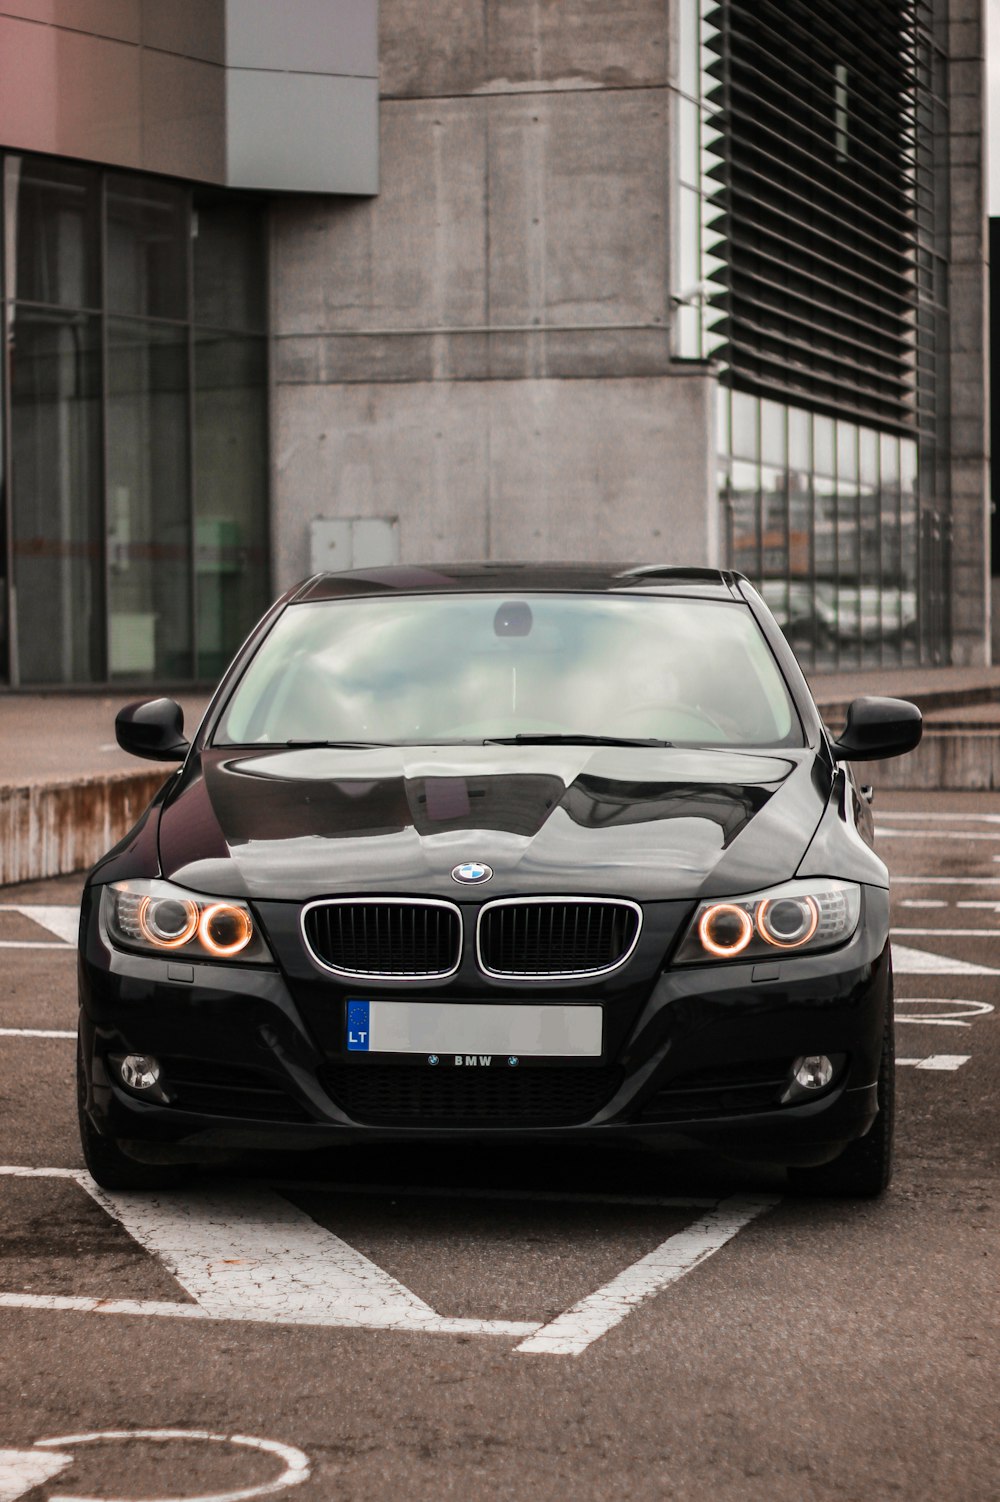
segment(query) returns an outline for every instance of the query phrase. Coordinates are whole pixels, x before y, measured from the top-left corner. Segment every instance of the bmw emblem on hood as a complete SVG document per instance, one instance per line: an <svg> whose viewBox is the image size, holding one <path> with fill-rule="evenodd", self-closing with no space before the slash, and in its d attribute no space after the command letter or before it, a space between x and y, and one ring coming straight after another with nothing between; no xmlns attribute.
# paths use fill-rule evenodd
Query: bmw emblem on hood
<svg viewBox="0 0 1000 1502"><path fill-rule="evenodd" d="M480 862L471 861L457 865L451 872L452 878L457 882L469 884L478 884L492 879L493 873L492 867Z"/></svg>

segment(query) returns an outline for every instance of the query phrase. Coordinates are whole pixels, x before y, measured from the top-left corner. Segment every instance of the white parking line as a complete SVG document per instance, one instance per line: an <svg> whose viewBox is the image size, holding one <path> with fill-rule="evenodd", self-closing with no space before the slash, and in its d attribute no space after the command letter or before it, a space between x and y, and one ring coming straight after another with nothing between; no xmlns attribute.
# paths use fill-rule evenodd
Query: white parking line
<svg viewBox="0 0 1000 1502"><path fill-rule="evenodd" d="M1000 813L966 813L954 811L937 811L913 812L883 810L879 810L878 819L906 821L917 821L928 820L942 822L972 822L1000 824Z"/></svg>
<svg viewBox="0 0 1000 1502"><path fill-rule="evenodd" d="M891 936L899 935L910 936L969 937L1000 938L1000 926L986 929L968 928L922 927L899 927L893 926L890 931Z"/></svg>
<svg viewBox="0 0 1000 1502"><path fill-rule="evenodd" d="M777 1197L734 1196L721 1202L716 1210L682 1232L667 1239L658 1248L530 1336L517 1347L517 1351L555 1355L577 1355L625 1318L631 1309L688 1273L728 1242L753 1219L779 1202Z"/></svg>
<svg viewBox="0 0 1000 1502"><path fill-rule="evenodd" d="M0 1028L0 1036L11 1037L31 1037L38 1038L47 1037L65 1039L75 1039L77 1035L76 1031L27 1028Z"/></svg>
<svg viewBox="0 0 1000 1502"><path fill-rule="evenodd" d="M979 1018L994 1012L994 1006L988 1003L962 999L897 997L895 1003L895 1019L897 1023L925 1026L936 1026L955 1027L969 1029L972 1024L962 1018ZM937 1014L919 1015L906 1015L903 1009L924 1006L938 1008ZM942 1008L955 1008L959 1010L941 1012Z"/></svg>
<svg viewBox="0 0 1000 1502"><path fill-rule="evenodd" d="M978 975L1000 975L998 969L894 943L892 947L893 967L897 975L926 974L967 976Z"/></svg>
<svg viewBox="0 0 1000 1502"><path fill-rule="evenodd" d="M28 904L0 904L0 913L11 912L25 917L51 932L66 945L76 945L80 919L80 905ZM16 947L8 942L4 947Z"/></svg>
<svg viewBox="0 0 1000 1502"><path fill-rule="evenodd" d="M779 1202L778 1196L734 1196L713 1202L705 1215L545 1326L536 1321L454 1318L441 1315L373 1262L275 1193L256 1188L141 1195L109 1194L98 1187L83 1170L33 1169L14 1165L0 1168L0 1176L71 1178L171 1272L192 1302L121 1300L11 1292L0 1294L0 1307L391 1330L409 1333L499 1335L523 1339L520 1350L575 1356L617 1324L638 1304L697 1267L759 1215ZM691 1201L669 1201L690 1209Z"/></svg>
<svg viewBox="0 0 1000 1502"><path fill-rule="evenodd" d="M970 840L985 841L996 843L1000 840L1000 829L997 833L963 830L900 829L891 829L878 824L875 829L875 838L902 838L947 840L954 844Z"/></svg>
<svg viewBox="0 0 1000 1502"><path fill-rule="evenodd" d="M910 1058L897 1058L896 1065L902 1067L913 1067L917 1069L940 1071L956 1071L971 1060L971 1055L947 1055L943 1054L928 1056L922 1059Z"/></svg>

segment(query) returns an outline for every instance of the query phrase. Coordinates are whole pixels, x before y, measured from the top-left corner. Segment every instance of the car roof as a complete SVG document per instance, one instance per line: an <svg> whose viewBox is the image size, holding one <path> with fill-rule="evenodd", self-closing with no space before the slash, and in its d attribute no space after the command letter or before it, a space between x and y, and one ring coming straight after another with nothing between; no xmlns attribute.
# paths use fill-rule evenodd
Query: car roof
<svg viewBox="0 0 1000 1502"><path fill-rule="evenodd" d="M311 576L292 592L288 603L391 594L441 594L465 592L527 592L536 591L640 593L746 601L739 589L740 575L717 569L649 564L528 563L499 562L416 566L405 564Z"/></svg>

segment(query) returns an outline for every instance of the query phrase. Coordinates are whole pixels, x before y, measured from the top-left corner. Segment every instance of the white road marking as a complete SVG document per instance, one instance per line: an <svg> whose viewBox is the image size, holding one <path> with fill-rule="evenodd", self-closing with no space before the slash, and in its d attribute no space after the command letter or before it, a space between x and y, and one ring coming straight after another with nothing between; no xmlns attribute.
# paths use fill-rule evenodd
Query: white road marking
<svg viewBox="0 0 1000 1502"><path fill-rule="evenodd" d="M1000 831L993 833L979 831L959 830L905 829L890 829L880 825L875 828L875 838L903 838L949 840L953 845L969 840L988 841L996 844L1000 838Z"/></svg>
<svg viewBox="0 0 1000 1502"><path fill-rule="evenodd" d="M990 901L978 900L970 901L969 900L956 902L956 908L966 910L989 910L1000 915L1000 901Z"/></svg>
<svg viewBox="0 0 1000 1502"><path fill-rule="evenodd" d="M878 816L880 820L919 821L928 820L935 821L992 823L1000 825L1000 813L965 813L953 811L929 812L911 812L880 810Z"/></svg>
<svg viewBox="0 0 1000 1502"><path fill-rule="evenodd" d="M277 1194L257 1188L148 1195L109 1194L91 1181L82 1179L83 1186L137 1241L161 1261L208 1316L219 1318L249 1318L271 1322L406 1329L472 1330L478 1333L522 1334L536 1325L504 1321L446 1320L388 1273Z"/></svg>
<svg viewBox="0 0 1000 1502"><path fill-rule="evenodd" d="M778 1196L737 1196L721 1201L716 1210L682 1232L668 1238L659 1247L612 1279L608 1284L583 1299L517 1346L519 1352L559 1355L577 1355L627 1317L632 1308L690 1272L730 1240L753 1219L779 1202Z"/></svg>
<svg viewBox="0 0 1000 1502"><path fill-rule="evenodd" d="M904 899L899 902L900 907L911 909L936 909L945 908L951 905L947 901L940 899Z"/></svg>
<svg viewBox="0 0 1000 1502"><path fill-rule="evenodd" d="M80 918L80 905L26 904L0 904L0 912L13 912L26 917L59 938L64 945L75 945L77 942Z"/></svg>
<svg viewBox="0 0 1000 1502"><path fill-rule="evenodd" d="M924 951L894 943L892 947L893 967L896 975L919 974L958 975L995 975L1000 974L998 969Z"/></svg>
<svg viewBox="0 0 1000 1502"><path fill-rule="evenodd" d="M261 1189L135 1196L105 1193L83 1170L0 1166L0 1176L72 1178L170 1271L194 1302L122 1300L25 1293L0 1293L0 1308L6 1308L398 1330L409 1333L503 1335L524 1340L547 1330L552 1336L536 1348L526 1343L520 1349L576 1355L626 1316L632 1307L697 1266L758 1215L779 1202L778 1196L735 1196L719 1201L598 1197L601 1202L666 1204L670 1207L708 1209L707 1214L545 1328L540 1322L453 1318L440 1315L390 1275L277 1195ZM554 1332L552 1328L568 1318L569 1325ZM558 1196L583 1201L594 1196ZM510 1198L534 1197L510 1191Z"/></svg>
<svg viewBox="0 0 1000 1502"><path fill-rule="evenodd" d="M61 942L39 941L20 941L0 940L0 948L5 949L32 950L59 950L64 952L68 949L66 944Z"/></svg>
<svg viewBox="0 0 1000 1502"><path fill-rule="evenodd" d="M928 886L959 886L963 885L980 886L995 886L1000 885L1000 877L982 876L959 877L944 876L897 875L893 874L891 882L894 887L905 884Z"/></svg>
<svg viewBox="0 0 1000 1502"><path fill-rule="evenodd" d="M0 1036L13 1037L46 1037L75 1040L77 1036L76 1031L26 1028L0 1028Z"/></svg>
<svg viewBox="0 0 1000 1502"><path fill-rule="evenodd" d="M897 1066L939 1071L955 1071L970 1061L971 1055L945 1055L930 1055L922 1059L910 1058L897 1058L896 1062Z"/></svg>
<svg viewBox="0 0 1000 1502"><path fill-rule="evenodd" d="M961 999L927 998L897 998L895 1004L895 1019L897 1023L909 1023L925 1026L943 1026L965 1028L971 1027L971 1022L960 1020L969 1017L980 1017L995 1011L993 1004ZM898 1009L923 1006L939 1008L962 1008L956 1011L914 1016L906 1014Z"/></svg>
<svg viewBox="0 0 1000 1502"><path fill-rule="evenodd" d="M893 926L890 931L891 935L946 937L969 937L1000 938L1000 927L996 927L984 929L970 928L920 927L901 927Z"/></svg>
<svg viewBox="0 0 1000 1502"><path fill-rule="evenodd" d="M43 1451L51 1446L75 1447L95 1443L147 1441L157 1443L180 1440L188 1444L195 1442L231 1445L257 1450L276 1456L284 1464L280 1475L267 1482L221 1492L196 1496L186 1492L184 1498L160 1496L156 1502L246 1502L284 1490L307 1480L310 1475L310 1460L300 1449L278 1442L245 1435L227 1435L198 1430L127 1430L94 1432L64 1436L36 1441L37 1448ZM109 1502L109 1499L60 1495L51 1497L50 1502Z"/></svg>
<svg viewBox="0 0 1000 1502"><path fill-rule="evenodd" d="M210 1317L196 1304L180 1302L111 1299L62 1295L41 1295L22 1293L0 1293L0 1308L16 1308L125 1315L140 1315L146 1317L172 1317L206 1319Z"/></svg>
<svg viewBox="0 0 1000 1502"><path fill-rule="evenodd" d="M0 1449L0 1502L12 1502L50 1480L72 1463L72 1455L33 1450L23 1451Z"/></svg>

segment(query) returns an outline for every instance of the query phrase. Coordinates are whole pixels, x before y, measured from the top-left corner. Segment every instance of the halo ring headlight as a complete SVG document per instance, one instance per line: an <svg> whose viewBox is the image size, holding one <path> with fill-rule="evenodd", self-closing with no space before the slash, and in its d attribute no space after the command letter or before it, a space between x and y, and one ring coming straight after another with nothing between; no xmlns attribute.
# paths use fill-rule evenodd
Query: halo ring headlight
<svg viewBox="0 0 1000 1502"><path fill-rule="evenodd" d="M757 928L760 935L768 944L781 949L793 949L805 944L815 935L819 922L819 906L811 896L768 898L759 904L756 913Z"/></svg>
<svg viewBox="0 0 1000 1502"><path fill-rule="evenodd" d="M248 945L253 935L253 922L246 909L225 903L215 903L205 908L197 925L199 937L205 948L214 956L224 958L236 955Z"/></svg>
<svg viewBox="0 0 1000 1502"><path fill-rule="evenodd" d="M733 903L718 903L707 909L702 915L698 924L699 938L706 951L719 958L727 958L735 956L742 952L750 942L753 935L753 921L745 908Z"/></svg>
<svg viewBox="0 0 1000 1502"><path fill-rule="evenodd" d="M137 915L137 922L141 935L154 947L171 949L178 948L189 942L198 929L198 910L196 904L186 899L172 897L167 899L145 896L140 903Z"/></svg>

